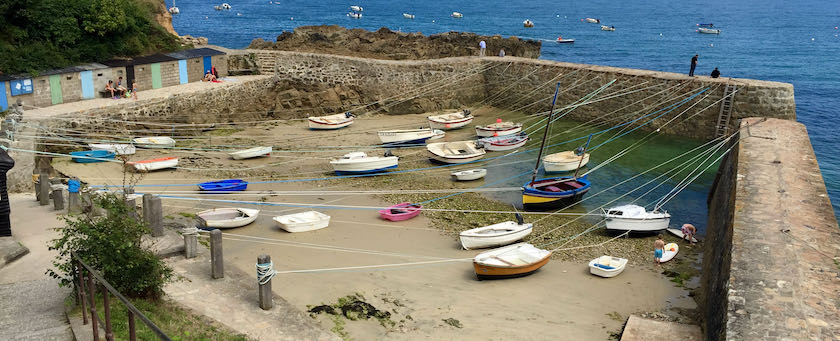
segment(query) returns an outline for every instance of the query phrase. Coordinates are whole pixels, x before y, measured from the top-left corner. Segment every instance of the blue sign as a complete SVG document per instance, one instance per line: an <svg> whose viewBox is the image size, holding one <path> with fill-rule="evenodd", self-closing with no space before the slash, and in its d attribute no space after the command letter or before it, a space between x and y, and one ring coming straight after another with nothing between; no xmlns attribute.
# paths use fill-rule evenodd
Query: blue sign
<svg viewBox="0 0 840 341"><path fill-rule="evenodd" d="M20 80L14 80L10 81L11 96L23 95L24 94L29 94L33 92L33 84L31 79L24 79Z"/></svg>

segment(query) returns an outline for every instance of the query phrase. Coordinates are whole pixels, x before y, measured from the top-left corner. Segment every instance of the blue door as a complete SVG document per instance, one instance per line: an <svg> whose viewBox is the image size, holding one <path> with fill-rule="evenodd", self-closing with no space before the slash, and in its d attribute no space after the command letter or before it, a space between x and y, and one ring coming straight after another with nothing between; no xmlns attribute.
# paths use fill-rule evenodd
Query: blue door
<svg viewBox="0 0 840 341"><path fill-rule="evenodd" d="M82 97L85 99L91 99L95 97L94 92L94 86L93 82L92 71L81 71L80 75L82 90Z"/></svg>
<svg viewBox="0 0 840 341"><path fill-rule="evenodd" d="M188 83L187 65L187 61L185 60L179 60L178 63L179 72L180 84L183 84Z"/></svg>
<svg viewBox="0 0 840 341"><path fill-rule="evenodd" d="M6 82L0 82L0 110L4 111L8 109L8 105L6 91Z"/></svg>
<svg viewBox="0 0 840 341"><path fill-rule="evenodd" d="M211 57L212 56L205 56L204 58L203 56L204 72L203 74L205 74L209 71L211 71L212 64Z"/></svg>

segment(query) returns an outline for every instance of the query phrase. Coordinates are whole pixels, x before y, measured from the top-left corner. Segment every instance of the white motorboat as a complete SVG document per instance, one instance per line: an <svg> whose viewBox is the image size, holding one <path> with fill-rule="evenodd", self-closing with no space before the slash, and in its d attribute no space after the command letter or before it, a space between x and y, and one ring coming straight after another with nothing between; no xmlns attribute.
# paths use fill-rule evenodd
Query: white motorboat
<svg viewBox="0 0 840 341"><path fill-rule="evenodd" d="M627 259L604 255L594 259L589 262L590 273L602 277L609 278L614 277L622 273L625 268L628 261Z"/></svg>
<svg viewBox="0 0 840 341"><path fill-rule="evenodd" d="M463 16L463 14L459 12L452 12L451 17L456 18L462 18Z"/></svg>
<svg viewBox="0 0 840 341"><path fill-rule="evenodd" d="M487 169L473 169L469 170L451 172L451 176L458 181L470 181L480 179L486 176L487 173Z"/></svg>
<svg viewBox="0 0 840 341"><path fill-rule="evenodd" d="M214 209L202 211L196 214L203 227L222 228L233 228L245 226L255 221L261 211L256 209L234 208L216 208Z"/></svg>
<svg viewBox="0 0 840 341"><path fill-rule="evenodd" d="M604 210L602 209L607 230L634 231L659 231L667 229L670 221L670 215L666 212L655 211L647 212L644 207L637 205L630 204L615 207Z"/></svg>
<svg viewBox="0 0 840 341"><path fill-rule="evenodd" d="M495 249L481 253L474 257L473 263L475 272L479 279L490 279L519 277L528 275L536 271L543 266L550 260L551 252L547 250L540 249L528 243L519 243L508 246Z"/></svg>
<svg viewBox="0 0 840 341"><path fill-rule="evenodd" d="M219 10L229 10L233 7L227 3L223 3L220 5L214 6L214 9Z"/></svg>
<svg viewBox="0 0 840 341"><path fill-rule="evenodd" d="M573 151L566 151L548 155L543 158L543 165L545 172L549 173L554 172L565 172L572 171L584 166L589 162L590 154L586 153L582 155L578 155Z"/></svg>
<svg viewBox="0 0 840 341"><path fill-rule="evenodd" d="M350 6L350 10L353 11L357 12L361 12L363 11L363 7L356 5L352 5L354 6Z"/></svg>
<svg viewBox="0 0 840 341"><path fill-rule="evenodd" d="M601 25L601 30L604 31L615 31L615 27L613 26L611 26Z"/></svg>
<svg viewBox="0 0 840 341"><path fill-rule="evenodd" d="M427 128L420 128L418 129L390 130L382 131L378 131L377 134L383 144L390 145L396 145L419 144L425 143L426 140L443 137L445 134L442 130Z"/></svg>
<svg viewBox="0 0 840 341"><path fill-rule="evenodd" d="M699 26L698 31L699 33L710 34L720 34L721 32L721 30L720 29L716 29L700 27Z"/></svg>
<svg viewBox="0 0 840 341"><path fill-rule="evenodd" d="M570 38L566 38L558 37L556 40L557 43L565 44L566 43L574 43L575 41L575 39Z"/></svg>
<svg viewBox="0 0 840 341"><path fill-rule="evenodd" d="M173 6L168 9L169 13L175 15L175 14L179 14L180 12L179 8Z"/></svg>
<svg viewBox="0 0 840 341"><path fill-rule="evenodd" d="M354 122L355 117L356 116L349 112L341 114L337 114L325 116L308 117L309 128L315 130L330 130L339 129L348 126Z"/></svg>
<svg viewBox="0 0 840 341"><path fill-rule="evenodd" d="M170 137L164 136L156 136L154 137L148 137L134 138L133 141L134 144L145 148L170 148L175 146L176 141Z"/></svg>
<svg viewBox="0 0 840 341"><path fill-rule="evenodd" d="M386 152L385 156L369 156L363 152L351 152L339 158L331 160L330 163L338 175L374 173L382 172L389 169L393 169L398 167L398 157L390 154L390 152Z"/></svg>
<svg viewBox="0 0 840 341"><path fill-rule="evenodd" d="M87 144L93 150L105 150L113 153L116 155L131 155L136 153L136 149L134 145L130 144Z"/></svg>
<svg viewBox="0 0 840 341"><path fill-rule="evenodd" d="M415 17L415 15L407 13L404 13L402 14L404 18L409 19L414 19Z"/></svg>
<svg viewBox="0 0 840 341"><path fill-rule="evenodd" d="M588 23L600 23L600 19L592 18L585 18L584 20Z"/></svg>
<svg viewBox="0 0 840 341"><path fill-rule="evenodd" d="M176 157L163 157L154 159L137 161L132 161L125 163L128 165L134 167L136 171L145 172L177 167L179 159Z"/></svg>
<svg viewBox="0 0 840 341"><path fill-rule="evenodd" d="M510 150L522 147L528 142L529 138L525 133L518 135L511 135L491 137L486 137L478 140L483 144L484 148L489 151L503 151Z"/></svg>
<svg viewBox="0 0 840 341"><path fill-rule="evenodd" d="M495 123L483 126L476 126L475 128L477 136L482 137L490 137L497 136L510 135L515 134L521 131L522 127L522 123L517 123L506 121L502 122L500 119Z"/></svg>
<svg viewBox="0 0 840 341"><path fill-rule="evenodd" d="M526 28L530 28L534 27L534 23L529 19L527 19L523 21L523 26Z"/></svg>
<svg viewBox="0 0 840 341"><path fill-rule="evenodd" d="M303 232L315 230L327 227L329 224L330 216L316 211L308 211L304 212L274 217L273 220L284 230L291 233L298 232Z"/></svg>
<svg viewBox="0 0 840 341"><path fill-rule="evenodd" d="M469 110L463 110L463 111L439 115L427 116L430 123L430 127L434 129L441 129L445 130L461 128L472 122L474 118Z"/></svg>
<svg viewBox="0 0 840 341"><path fill-rule="evenodd" d="M453 163L451 164L469 162L481 159L486 153L484 149L477 146L475 141L458 141L454 142L445 142L431 143L426 146L431 158L442 163Z"/></svg>
<svg viewBox="0 0 840 341"><path fill-rule="evenodd" d="M347 16L351 18L358 19L362 18L362 13L356 12L351 12L347 13Z"/></svg>
<svg viewBox="0 0 840 341"><path fill-rule="evenodd" d="M669 261L673 259L677 254L679 251L679 245L676 243L669 243L664 246L663 256L660 259L660 263L664 263Z"/></svg>
<svg viewBox="0 0 840 341"><path fill-rule="evenodd" d="M521 222L521 216L518 216L519 223L513 221L509 221L464 231L459 235L462 247L467 250L471 249L484 248L508 245L522 239L530 234L533 229L533 225L529 223L526 224Z"/></svg>
<svg viewBox="0 0 840 341"><path fill-rule="evenodd" d="M272 151L272 146L259 146L257 147L251 148L228 153L234 160L239 160L252 158L270 155Z"/></svg>

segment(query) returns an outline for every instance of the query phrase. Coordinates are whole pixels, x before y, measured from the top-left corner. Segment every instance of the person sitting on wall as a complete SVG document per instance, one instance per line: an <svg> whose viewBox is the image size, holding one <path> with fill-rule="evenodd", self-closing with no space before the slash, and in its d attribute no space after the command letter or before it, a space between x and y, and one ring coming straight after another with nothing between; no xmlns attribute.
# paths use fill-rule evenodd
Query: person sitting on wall
<svg viewBox="0 0 840 341"><path fill-rule="evenodd" d="M120 92L120 96L124 98L128 89L122 84L123 80L122 76L120 76L117 81L116 83L116 87L114 88Z"/></svg>
<svg viewBox="0 0 840 341"><path fill-rule="evenodd" d="M217 81L219 78L219 76L217 71L215 67L216 66L211 66L211 73Z"/></svg>
<svg viewBox="0 0 840 341"><path fill-rule="evenodd" d="M719 78L720 76L720 72L717 67L711 72L711 78Z"/></svg>
<svg viewBox="0 0 840 341"><path fill-rule="evenodd" d="M105 90L109 92L110 92L111 96L113 99L117 99L115 92L117 91L113 86L113 82L112 80L108 80L108 82L106 85Z"/></svg>
<svg viewBox="0 0 840 341"><path fill-rule="evenodd" d="M211 82L213 81L216 81L216 77L212 74L210 70L208 70L205 74L204 79L202 80Z"/></svg>

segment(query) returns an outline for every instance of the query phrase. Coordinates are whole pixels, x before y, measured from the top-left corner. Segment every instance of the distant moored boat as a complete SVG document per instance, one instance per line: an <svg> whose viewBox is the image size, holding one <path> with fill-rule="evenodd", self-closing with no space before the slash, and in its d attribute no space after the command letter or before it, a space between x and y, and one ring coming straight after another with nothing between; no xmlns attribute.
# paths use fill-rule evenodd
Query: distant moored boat
<svg viewBox="0 0 840 341"><path fill-rule="evenodd" d="M699 33L708 34L719 34L722 32L718 29L714 29L701 27L697 29Z"/></svg>
<svg viewBox="0 0 840 341"><path fill-rule="evenodd" d="M462 18L463 16L463 14L459 12L452 12L451 17L456 18Z"/></svg>
<svg viewBox="0 0 840 341"><path fill-rule="evenodd" d="M404 18L409 19L414 19L415 17L415 15L407 13L404 13L402 14Z"/></svg>

